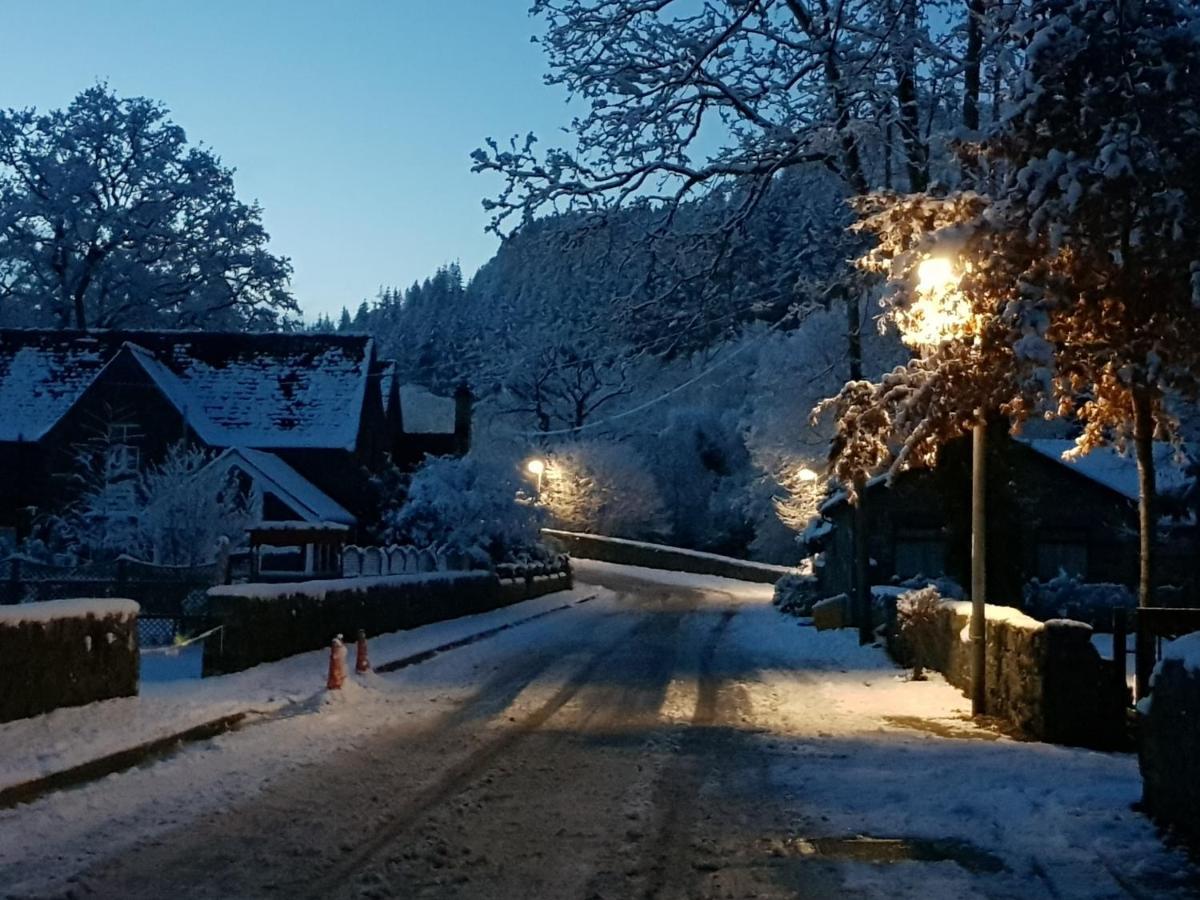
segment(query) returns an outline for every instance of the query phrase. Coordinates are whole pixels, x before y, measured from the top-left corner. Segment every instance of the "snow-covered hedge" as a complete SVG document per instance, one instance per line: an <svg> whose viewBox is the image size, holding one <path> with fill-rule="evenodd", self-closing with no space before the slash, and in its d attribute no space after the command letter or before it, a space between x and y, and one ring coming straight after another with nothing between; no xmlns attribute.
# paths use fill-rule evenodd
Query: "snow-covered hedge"
<svg viewBox="0 0 1200 900"><path fill-rule="evenodd" d="M1058 618L1067 618L1088 623L1099 630L1110 631L1112 626L1112 608L1133 609L1136 605L1136 597L1125 585L1109 583L1086 583L1063 573L1048 581L1040 583L1036 578L1026 585L1024 590L1023 609L1033 617L1042 621Z"/></svg>
<svg viewBox="0 0 1200 900"><path fill-rule="evenodd" d="M205 675L236 671L328 645L337 633L352 638L360 628L372 635L407 629L433 622L487 611L524 597L502 592L498 577L488 572L448 572L413 575L394 575L275 584L252 584L221 586L210 590L208 610L222 625L221 639L205 641L204 670Z"/></svg>
<svg viewBox="0 0 1200 900"><path fill-rule="evenodd" d="M1150 697L1139 703L1140 721L1139 760L1144 782L1143 803L1151 815L1181 831L1194 841L1200 840L1200 633L1192 633L1164 645L1162 659L1155 670Z"/></svg>
<svg viewBox="0 0 1200 900"><path fill-rule="evenodd" d="M71 599L0 607L0 722L37 715L64 706L74 706L137 693L139 670L137 631L138 604L130 600L106 599Z"/></svg>
<svg viewBox="0 0 1200 900"><path fill-rule="evenodd" d="M545 514L540 507L516 502L517 493L526 486L518 479L516 467L502 460L472 454L463 458L431 457L413 474L405 502L397 509L385 513L382 532L384 543L409 544L421 547L439 546L464 555L479 565L535 556L540 552L538 531Z"/></svg>
<svg viewBox="0 0 1200 900"><path fill-rule="evenodd" d="M773 602L782 612L792 615L806 617L811 615L813 604L820 599L818 579L814 575L795 573L789 573L780 578L775 585Z"/></svg>

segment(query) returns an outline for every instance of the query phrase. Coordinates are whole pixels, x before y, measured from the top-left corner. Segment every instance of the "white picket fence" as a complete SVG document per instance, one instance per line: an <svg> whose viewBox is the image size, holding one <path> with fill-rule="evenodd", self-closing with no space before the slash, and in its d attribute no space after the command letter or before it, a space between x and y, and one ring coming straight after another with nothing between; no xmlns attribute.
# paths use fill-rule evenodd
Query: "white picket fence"
<svg viewBox="0 0 1200 900"><path fill-rule="evenodd" d="M343 549L341 562L342 576L346 578L468 570L472 567L466 556L449 548L429 548L419 549L413 546L392 545L385 547L362 547L351 545Z"/></svg>

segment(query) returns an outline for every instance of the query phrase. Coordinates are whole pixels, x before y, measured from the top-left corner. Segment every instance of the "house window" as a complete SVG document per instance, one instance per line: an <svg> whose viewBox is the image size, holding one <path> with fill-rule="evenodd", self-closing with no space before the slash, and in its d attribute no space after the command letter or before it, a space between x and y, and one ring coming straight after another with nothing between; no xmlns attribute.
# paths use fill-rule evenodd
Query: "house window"
<svg viewBox="0 0 1200 900"><path fill-rule="evenodd" d="M909 578L919 575L934 577L944 574L945 568L945 540L940 528L902 528L897 530L894 545L894 574L901 578Z"/></svg>
<svg viewBox="0 0 1200 900"><path fill-rule="evenodd" d="M139 467L139 453L136 447L126 444L112 444L105 450L105 465L107 478L116 478L136 474Z"/></svg>
<svg viewBox="0 0 1200 900"><path fill-rule="evenodd" d="M264 545L259 547L259 571L265 574L292 573L304 573L307 569L306 546L282 546Z"/></svg>
<svg viewBox="0 0 1200 900"><path fill-rule="evenodd" d="M314 549L314 571L324 573L336 572L340 575L340 554L338 545L328 544L315 544Z"/></svg>
<svg viewBox="0 0 1200 900"><path fill-rule="evenodd" d="M1037 575L1040 580L1045 581L1056 577L1062 572L1077 578L1085 578L1088 571L1088 550L1086 538L1081 533L1071 532L1053 532L1040 536L1037 545Z"/></svg>

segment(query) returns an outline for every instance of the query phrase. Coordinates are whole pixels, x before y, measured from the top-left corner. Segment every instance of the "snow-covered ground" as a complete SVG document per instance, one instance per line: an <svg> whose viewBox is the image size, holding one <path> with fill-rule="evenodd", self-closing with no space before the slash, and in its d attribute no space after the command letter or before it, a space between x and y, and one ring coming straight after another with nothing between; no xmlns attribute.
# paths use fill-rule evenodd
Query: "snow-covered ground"
<svg viewBox="0 0 1200 900"><path fill-rule="evenodd" d="M978 727L971 721L969 700L933 672L925 682L912 682L877 647L859 647L855 631L821 632L770 607L771 587L580 561L579 578L634 570L658 582L723 590L744 603L724 637L755 662L734 680L747 697L745 722L769 748L772 783L792 797L805 822L802 840L852 836L959 841L998 857L1007 868L999 873L970 872L957 865L908 862L889 867L845 863L845 887L871 897L1149 897L1175 892L1189 897L1199 884L1183 852L1166 848L1151 821L1131 808L1142 796L1136 756L1016 741ZM676 715L682 718L694 699L672 692Z"/></svg>
<svg viewBox="0 0 1200 900"><path fill-rule="evenodd" d="M180 651L151 650L143 655L144 672L139 696L111 700L80 707L62 708L41 716L0 724L0 790L38 778L117 752L148 743L235 713L274 714L288 707L315 703L323 697L329 657L327 649L306 653L230 675L205 679L175 677L196 670L200 648L195 644ZM483 614L445 621L372 639L369 643L369 656L375 665L426 651L463 637L517 621L597 593L594 588L583 587L538 598ZM349 646L348 662L353 667L354 646Z"/></svg>
<svg viewBox="0 0 1200 900"><path fill-rule="evenodd" d="M197 896L259 896L300 878L300 894L386 896L388 886L412 896L494 897L524 883L525 896L690 896L1067 897L1190 896L1194 874L1183 854L1164 846L1151 823L1130 808L1141 792L1135 757L1011 741L972 724L964 697L938 678L913 683L876 648L859 646L852 632L818 632L770 606L771 587L718 578L579 561L575 597L598 597L393 674L371 677L339 695L323 693L324 655L309 654L221 679L154 686L139 701L116 701L0 727L0 756L10 779L94 755L115 732L153 737L152 710L176 723L250 705L287 714L184 750L169 759L0 813L0 880L16 897L63 891L83 871L80 891L109 896L161 896L167 882ZM371 643L375 662L402 656L564 603L561 593L481 617L431 626ZM327 781L337 804L319 795ZM352 794L364 811L346 812Z"/></svg>

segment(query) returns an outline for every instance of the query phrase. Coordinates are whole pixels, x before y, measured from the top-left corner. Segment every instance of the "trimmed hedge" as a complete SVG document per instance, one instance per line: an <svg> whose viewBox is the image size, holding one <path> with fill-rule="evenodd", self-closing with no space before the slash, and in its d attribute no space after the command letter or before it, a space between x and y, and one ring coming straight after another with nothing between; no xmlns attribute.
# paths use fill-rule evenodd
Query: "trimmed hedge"
<svg viewBox="0 0 1200 900"><path fill-rule="evenodd" d="M369 636L417 627L427 623L485 612L525 598L526 593L504 592L497 576L487 571L385 576L265 585L256 584L223 586L209 590L209 613L219 621L223 629L204 643L203 675L224 674L327 646L339 632L349 642L362 628Z"/></svg>
<svg viewBox="0 0 1200 900"><path fill-rule="evenodd" d="M112 698L138 694L139 660L137 633L137 605L129 600L100 599L96 600L64 600L5 607L0 618L0 723L33 716L66 706L77 706Z"/></svg>
<svg viewBox="0 0 1200 900"><path fill-rule="evenodd" d="M1157 820L1176 829L1195 847L1200 848L1200 674L1190 668L1181 659L1163 659L1155 674L1149 699L1139 704L1139 761L1143 779L1143 803L1147 811Z"/></svg>

